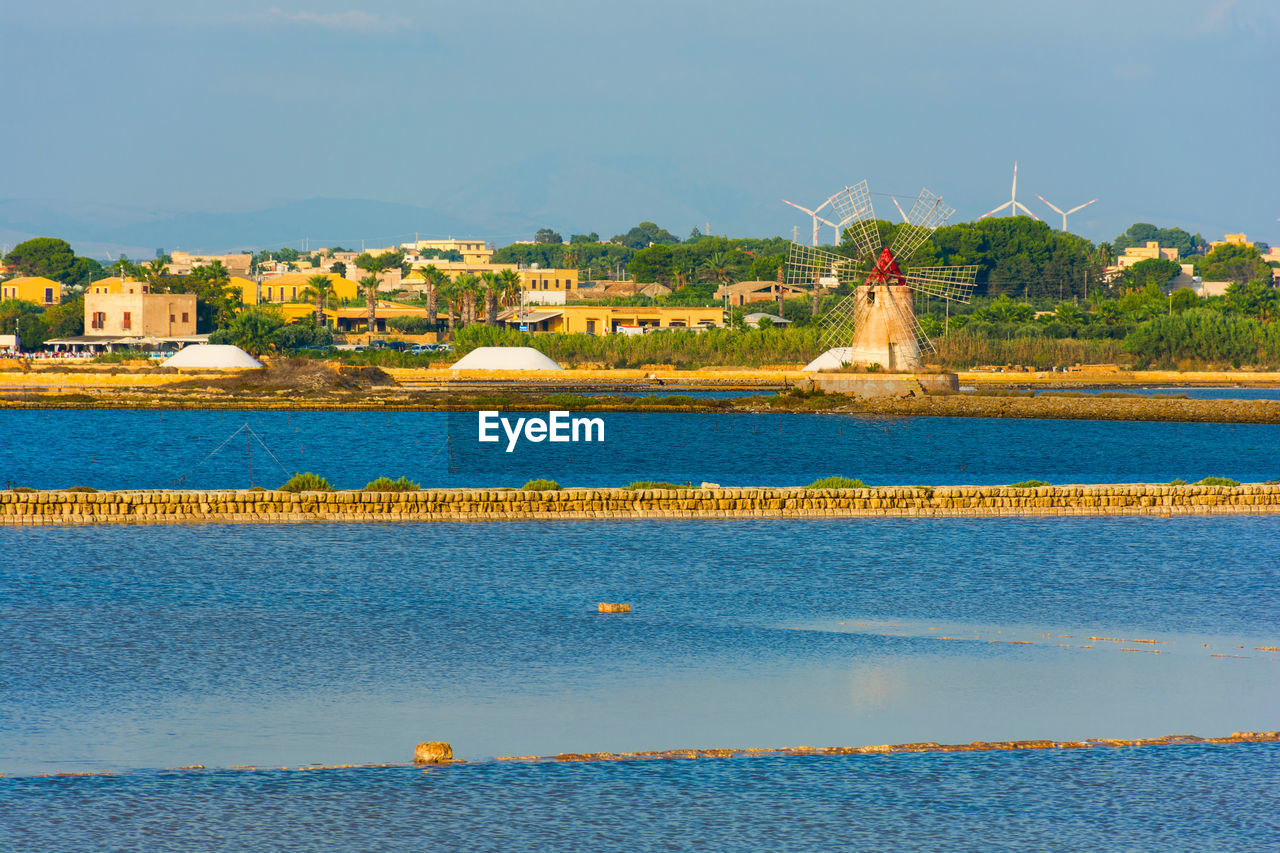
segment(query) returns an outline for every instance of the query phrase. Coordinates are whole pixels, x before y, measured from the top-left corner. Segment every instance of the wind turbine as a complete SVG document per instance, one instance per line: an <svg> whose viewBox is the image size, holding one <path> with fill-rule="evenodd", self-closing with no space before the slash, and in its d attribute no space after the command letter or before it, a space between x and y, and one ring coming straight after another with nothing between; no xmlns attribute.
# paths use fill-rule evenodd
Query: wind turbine
<svg viewBox="0 0 1280 853"><path fill-rule="evenodd" d="M1037 194L1038 198L1049 207L1062 216L1062 231L1067 232L1067 216L1080 210L1096 202L1097 198L1064 212L1056 206L1043 197Z"/></svg>
<svg viewBox="0 0 1280 853"><path fill-rule="evenodd" d="M836 231L838 243L839 226L818 215L818 212L830 204L832 199L829 197L824 203L814 210L810 210L792 202L782 199L784 203L812 216L812 246L819 246L819 222L831 226Z"/></svg>
<svg viewBox="0 0 1280 853"><path fill-rule="evenodd" d="M1024 205L1017 201L1016 196L1017 174L1017 161L1014 162L1014 171L1011 197L1010 201L979 217L979 219L989 217L1007 208L1011 211L1010 216L1016 216L1019 210L1020 210L1033 219L1040 221L1038 217Z"/></svg>

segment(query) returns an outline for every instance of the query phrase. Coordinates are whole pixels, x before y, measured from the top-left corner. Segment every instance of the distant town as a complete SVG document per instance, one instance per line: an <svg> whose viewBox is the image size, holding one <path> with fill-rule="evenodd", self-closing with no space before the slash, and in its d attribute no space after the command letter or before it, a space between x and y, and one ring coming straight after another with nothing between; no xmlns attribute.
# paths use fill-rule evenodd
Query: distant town
<svg viewBox="0 0 1280 853"><path fill-rule="evenodd" d="M235 342L257 352L384 347L431 355L470 327L487 326L488 335L638 336L662 330L763 329L796 332L816 326L849 287L823 274L799 281L787 268L790 242L780 238L730 238L693 232L683 240L650 221L606 240L595 233L568 237L544 228L530 240L497 247L481 238L426 239L359 250L341 247L205 254L157 249L155 258L139 261L122 257L106 263L76 255L69 243L49 236L27 240L4 255L0 272L0 350L67 357L90 357L122 351L163 353L197 342ZM918 253L916 264L971 264L978 268L973 303L955 308L919 299L915 310L925 334L1001 340L1028 339L1120 342L1154 319L1201 308L1267 325L1280 315L1280 251L1235 233L1210 241L1180 229L1137 223L1110 243L1097 244L1024 217L1011 216L941 227ZM879 221L886 246L899 225ZM849 255L848 245L826 247Z"/></svg>

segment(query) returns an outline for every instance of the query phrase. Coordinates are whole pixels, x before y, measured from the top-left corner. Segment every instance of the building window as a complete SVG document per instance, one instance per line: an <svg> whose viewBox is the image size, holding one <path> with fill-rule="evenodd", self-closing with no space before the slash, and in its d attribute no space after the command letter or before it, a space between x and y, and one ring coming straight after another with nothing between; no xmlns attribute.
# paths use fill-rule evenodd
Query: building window
<svg viewBox="0 0 1280 853"><path fill-rule="evenodd" d="M188 312L183 312L182 315L182 322L184 323L188 323L189 321L189 316Z"/></svg>
<svg viewBox="0 0 1280 853"><path fill-rule="evenodd" d="M103 329L105 324L105 312L94 312L91 319L91 328L99 330Z"/></svg>
<svg viewBox="0 0 1280 853"><path fill-rule="evenodd" d="M47 306L53 303L53 288L45 288L45 297L44 301Z"/></svg>
<svg viewBox="0 0 1280 853"><path fill-rule="evenodd" d="M170 314L169 321L171 324L175 322L175 318L176 319L174 314Z"/></svg>
<svg viewBox="0 0 1280 853"><path fill-rule="evenodd" d="M292 291L291 298L295 300L296 300L297 296L297 288L295 285L293 288L292 286Z"/></svg>
<svg viewBox="0 0 1280 853"><path fill-rule="evenodd" d="M124 312L123 315L122 328L126 330L131 329L131 312Z"/></svg>

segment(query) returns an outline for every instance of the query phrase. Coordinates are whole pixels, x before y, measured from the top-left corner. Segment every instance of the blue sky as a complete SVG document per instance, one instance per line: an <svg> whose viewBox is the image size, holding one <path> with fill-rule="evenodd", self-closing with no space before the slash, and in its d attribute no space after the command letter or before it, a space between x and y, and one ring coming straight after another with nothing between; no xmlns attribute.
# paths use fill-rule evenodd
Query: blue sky
<svg viewBox="0 0 1280 853"><path fill-rule="evenodd" d="M736 235L788 234L808 221L779 202L784 197L808 206L865 177L876 191L911 194L926 184L970 220L1008 199L1013 160L1019 160L1019 198L1038 214L1053 216L1036 192L1063 207L1101 198L1071 221L1072 229L1095 240L1112 238L1135 220L1182 226L1214 238L1228 230L1280 244L1280 91L1280 5L1271 0L1080 0L1072 3L954 2L655 2L622 5L556 0L533 3L291 0L194 4L129 0L109 4L49 0L0 8L0 60L5 86L0 197L82 207L119 206L124 216L247 211L314 197L369 199L421 206L475 226L482 236L506 243L536 222L568 233L595 230L607 236L649 218L682 236L696 225ZM877 207L887 219L894 208L882 195Z"/></svg>

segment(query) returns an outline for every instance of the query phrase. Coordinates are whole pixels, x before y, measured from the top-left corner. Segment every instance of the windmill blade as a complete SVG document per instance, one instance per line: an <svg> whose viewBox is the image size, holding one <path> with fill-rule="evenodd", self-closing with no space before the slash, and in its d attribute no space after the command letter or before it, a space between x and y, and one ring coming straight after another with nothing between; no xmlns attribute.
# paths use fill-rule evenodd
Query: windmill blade
<svg viewBox="0 0 1280 853"><path fill-rule="evenodd" d="M849 294L823 316L819 323L820 345L825 349L841 346L849 346L853 340L855 330L859 325L865 310L860 307L857 292Z"/></svg>
<svg viewBox="0 0 1280 853"><path fill-rule="evenodd" d="M858 273L857 260L824 250L792 242L787 267L786 284L806 288L812 287L816 283L826 286L833 286L854 280Z"/></svg>
<svg viewBox="0 0 1280 853"><path fill-rule="evenodd" d="M967 303L974 287L977 265L949 267L921 267L913 269L905 277L905 282L912 290L932 296L958 302Z"/></svg>
<svg viewBox="0 0 1280 853"><path fill-rule="evenodd" d="M911 337L915 339L920 350L936 354L936 349L920 324L914 313L904 311L901 305L894 299L888 299L891 310L890 321L900 336L905 337Z"/></svg>
<svg viewBox="0 0 1280 853"><path fill-rule="evenodd" d="M1037 197L1039 199L1053 210L1060 215L1067 215L1060 209L1042 196L1037 193ZM1075 211L1068 211L1068 214ZM1077 210L1080 208L1076 208Z"/></svg>
<svg viewBox="0 0 1280 853"><path fill-rule="evenodd" d="M820 222L831 227L839 229L839 226L835 223L831 222L824 218L820 216L814 216Z"/></svg>
<svg viewBox="0 0 1280 853"><path fill-rule="evenodd" d="M882 246L867 183L865 180L853 187L847 187L833 196L831 202L841 227L857 248L860 258L871 258L878 254Z"/></svg>
<svg viewBox="0 0 1280 853"><path fill-rule="evenodd" d="M1016 215L1017 210L1021 210L1028 216L1034 220L1040 221L1039 217L1035 215L1032 211L1020 202L1013 202L1014 208L1014 212Z"/></svg>
<svg viewBox="0 0 1280 853"><path fill-rule="evenodd" d="M1067 211L1067 215L1074 213L1094 203L1100 199L1095 199L1080 205Z"/></svg>
<svg viewBox="0 0 1280 853"><path fill-rule="evenodd" d="M989 217L1015 204L1015 202L1006 202L1000 206L980 216L979 219Z"/></svg>
<svg viewBox="0 0 1280 853"><path fill-rule="evenodd" d="M941 197L930 192L927 188L923 188L913 204L909 215L904 214L905 224L900 227L890 248L895 260L900 264L905 264L916 252L933 231L953 215L954 209L944 204Z"/></svg>

